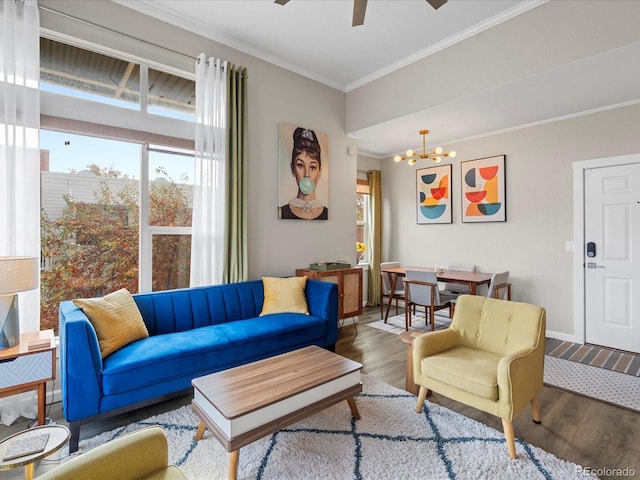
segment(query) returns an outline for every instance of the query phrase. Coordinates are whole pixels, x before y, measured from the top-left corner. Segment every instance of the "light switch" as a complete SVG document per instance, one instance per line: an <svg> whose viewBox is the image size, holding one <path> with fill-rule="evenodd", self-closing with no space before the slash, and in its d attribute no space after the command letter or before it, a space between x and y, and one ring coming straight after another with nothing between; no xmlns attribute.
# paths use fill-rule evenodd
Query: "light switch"
<svg viewBox="0 0 640 480"><path fill-rule="evenodd" d="M573 241L566 241L565 244L565 251L568 252L573 252L574 250L574 246Z"/></svg>

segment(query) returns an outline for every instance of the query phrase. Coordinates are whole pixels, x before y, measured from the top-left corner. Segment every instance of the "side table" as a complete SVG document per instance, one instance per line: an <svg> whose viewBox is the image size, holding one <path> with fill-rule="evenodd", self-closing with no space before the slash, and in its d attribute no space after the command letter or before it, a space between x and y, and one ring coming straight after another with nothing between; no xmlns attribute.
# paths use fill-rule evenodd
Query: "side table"
<svg viewBox="0 0 640 480"><path fill-rule="evenodd" d="M16 433L0 441L0 470L7 470L17 468L21 466L25 466L25 480L32 480L34 476L34 467L36 462L54 453L64 446L70 437L70 432L68 428L62 425L55 424L36 427ZM41 434L50 434L45 447L41 452L15 458L10 460L3 460L5 453L14 441L20 441Z"/></svg>
<svg viewBox="0 0 640 480"><path fill-rule="evenodd" d="M43 426L45 422L46 400L46 382L55 379L56 371L56 361L55 346L53 330L41 331L21 334L20 343L12 347L0 350L0 398L32 390L38 390L38 424Z"/></svg>
<svg viewBox="0 0 640 480"><path fill-rule="evenodd" d="M406 371L405 390L415 395L418 395L420 386L414 383L413 378L413 350L412 346L414 338L426 332L414 330L406 331L400 334L400 338L403 343L407 344L407 356L406 363L407 361Z"/></svg>

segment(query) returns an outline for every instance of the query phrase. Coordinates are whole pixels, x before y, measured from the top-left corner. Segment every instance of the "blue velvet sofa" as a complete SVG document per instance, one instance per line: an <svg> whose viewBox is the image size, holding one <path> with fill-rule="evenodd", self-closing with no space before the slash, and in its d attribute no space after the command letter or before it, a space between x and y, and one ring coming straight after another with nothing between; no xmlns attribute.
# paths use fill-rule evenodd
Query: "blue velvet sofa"
<svg viewBox="0 0 640 480"><path fill-rule="evenodd" d="M129 344L102 359L96 333L88 318L71 300L60 303L60 370L64 416L69 423L71 432L70 453L77 450L81 423L139 408L174 396L188 393L194 378L310 345L316 345L334 350L337 337L337 287L333 283L310 280L306 283L305 294L310 315L283 313L260 316L264 300L263 282L259 280L229 284L138 294L133 296L150 336Z"/></svg>

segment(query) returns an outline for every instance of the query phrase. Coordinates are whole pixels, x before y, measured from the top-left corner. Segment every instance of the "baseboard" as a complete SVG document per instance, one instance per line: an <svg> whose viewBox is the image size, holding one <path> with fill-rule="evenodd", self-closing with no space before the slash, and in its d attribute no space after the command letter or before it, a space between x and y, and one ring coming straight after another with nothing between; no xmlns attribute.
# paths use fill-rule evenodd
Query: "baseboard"
<svg viewBox="0 0 640 480"><path fill-rule="evenodd" d="M582 342L577 342L577 340L574 335L564 333L560 332L551 331L547 330L546 333L546 337L569 342L576 343L580 343Z"/></svg>

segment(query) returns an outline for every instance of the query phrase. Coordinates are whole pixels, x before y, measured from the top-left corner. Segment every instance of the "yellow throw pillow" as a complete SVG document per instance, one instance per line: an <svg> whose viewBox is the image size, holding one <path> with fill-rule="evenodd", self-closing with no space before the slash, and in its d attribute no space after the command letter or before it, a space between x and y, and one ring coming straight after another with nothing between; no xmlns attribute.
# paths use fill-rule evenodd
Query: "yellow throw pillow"
<svg viewBox="0 0 640 480"><path fill-rule="evenodd" d="M263 277L264 299L263 309L260 316L278 313L296 313L309 314L305 295L306 277L291 277L287 278L267 277Z"/></svg>
<svg viewBox="0 0 640 480"><path fill-rule="evenodd" d="M100 298L72 300L74 304L83 310L95 328L98 337L102 358L106 357L120 348L136 340L148 337L148 332L138 308L133 298L128 290L124 288Z"/></svg>

